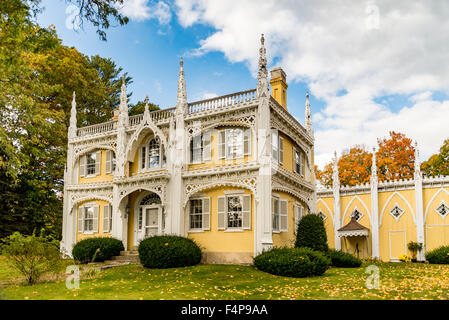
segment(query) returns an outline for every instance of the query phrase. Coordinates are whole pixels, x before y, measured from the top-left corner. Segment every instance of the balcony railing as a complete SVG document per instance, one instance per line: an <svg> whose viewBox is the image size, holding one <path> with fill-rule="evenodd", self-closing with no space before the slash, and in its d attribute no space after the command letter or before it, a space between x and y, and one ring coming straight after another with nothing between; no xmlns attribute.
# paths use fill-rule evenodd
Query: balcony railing
<svg viewBox="0 0 449 320"><path fill-rule="evenodd" d="M169 119L172 114L174 114L176 108L172 107L174 108L169 108L150 112L150 114L152 121L156 123L163 120ZM143 118L143 114L139 114L134 116L129 117L129 126L131 127L136 126L140 124Z"/></svg>
<svg viewBox="0 0 449 320"><path fill-rule="evenodd" d="M210 99L194 102L188 104L188 113L190 114L202 112L221 108L254 101L256 98L256 89L252 89L250 90L244 91L231 94ZM98 124L80 128L77 131L77 137L81 137L106 133L117 129L117 120L113 120L108 122ZM175 107L169 108L150 112L151 119L156 123L169 119L175 112L176 108ZM143 119L143 114L140 114L129 117L129 127L134 127L139 125Z"/></svg>
<svg viewBox="0 0 449 320"><path fill-rule="evenodd" d="M113 120L108 122L92 125L80 128L77 131L77 136L80 137L91 135L94 135L111 131L115 130L117 127L117 120Z"/></svg>
<svg viewBox="0 0 449 320"><path fill-rule="evenodd" d="M191 103L188 104L188 110L189 114L207 111L216 109L228 106L235 105L243 103L250 102L256 99L256 89L251 89L253 90L249 90L209 99Z"/></svg>

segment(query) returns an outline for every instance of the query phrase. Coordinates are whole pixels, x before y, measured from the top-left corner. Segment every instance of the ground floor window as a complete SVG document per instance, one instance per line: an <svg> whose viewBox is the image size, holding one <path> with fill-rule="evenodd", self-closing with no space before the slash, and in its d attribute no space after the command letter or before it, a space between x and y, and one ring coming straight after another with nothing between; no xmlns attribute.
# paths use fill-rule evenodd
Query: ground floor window
<svg viewBox="0 0 449 320"><path fill-rule="evenodd" d="M191 199L189 203L189 230L193 231L206 230L210 230L210 198L204 197L203 198Z"/></svg>
<svg viewBox="0 0 449 320"><path fill-rule="evenodd" d="M275 232L284 232L288 231L288 200L282 199L281 199L277 196L273 196L272 199L272 230Z"/></svg>
<svg viewBox="0 0 449 320"><path fill-rule="evenodd" d="M99 206L92 204L85 204L79 208L78 217L78 232L85 233L91 233L98 232L98 218Z"/></svg>
<svg viewBox="0 0 449 320"><path fill-rule="evenodd" d="M251 195L245 194L231 194L233 195L222 196L218 197L218 230L232 229L236 230L240 230L251 229Z"/></svg>

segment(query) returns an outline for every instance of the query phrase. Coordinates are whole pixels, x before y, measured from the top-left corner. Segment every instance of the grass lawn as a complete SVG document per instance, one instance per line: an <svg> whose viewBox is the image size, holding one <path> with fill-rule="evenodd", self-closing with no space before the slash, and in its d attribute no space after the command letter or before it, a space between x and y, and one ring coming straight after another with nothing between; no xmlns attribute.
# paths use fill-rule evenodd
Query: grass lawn
<svg viewBox="0 0 449 320"><path fill-rule="evenodd" d="M8 268L0 256L0 298L7 299L164 299L323 299L449 299L449 266L443 265L378 263L380 274L380 289L366 289L366 280L369 274L365 274L365 265L356 269L332 268L325 272L325 276L299 279L275 276L259 271L251 266L219 265L200 265L186 268L151 270L135 265L129 265L106 270L86 278L81 278L79 290L67 290L65 284L65 279L62 275L59 280L48 280L32 286L23 285L18 274Z"/></svg>

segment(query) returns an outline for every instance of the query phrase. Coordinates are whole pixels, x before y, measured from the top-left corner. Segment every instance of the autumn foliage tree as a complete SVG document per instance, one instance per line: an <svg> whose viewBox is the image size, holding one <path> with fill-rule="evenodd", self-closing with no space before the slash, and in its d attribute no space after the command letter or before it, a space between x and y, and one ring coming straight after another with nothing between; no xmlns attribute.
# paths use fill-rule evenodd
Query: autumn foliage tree
<svg viewBox="0 0 449 320"><path fill-rule="evenodd" d="M412 145L412 140L401 133L391 131L388 138L378 139L378 146L376 154L376 163L378 170L378 176L380 181L400 179L408 179L413 177L414 169L415 149ZM370 181L372 162L372 153L366 150L365 146L355 146L343 152L338 160L339 178L341 185L353 186L353 185L366 183ZM323 185L328 187L332 186L333 165L335 158L330 163L326 164L322 171L318 169L315 170L317 179Z"/></svg>
<svg viewBox="0 0 449 320"><path fill-rule="evenodd" d="M379 181L406 179L412 178L414 173L415 149L412 144L412 140L403 134L392 131L390 133L390 138L378 139L378 150L376 154Z"/></svg>

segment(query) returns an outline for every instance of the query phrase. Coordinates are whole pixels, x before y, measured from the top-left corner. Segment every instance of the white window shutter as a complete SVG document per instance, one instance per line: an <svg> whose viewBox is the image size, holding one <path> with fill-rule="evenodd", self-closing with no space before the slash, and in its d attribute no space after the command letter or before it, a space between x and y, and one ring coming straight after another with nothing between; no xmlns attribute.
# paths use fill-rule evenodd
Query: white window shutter
<svg viewBox="0 0 449 320"><path fill-rule="evenodd" d="M111 150L107 150L106 153L106 173L109 174L111 173L112 169L112 152Z"/></svg>
<svg viewBox="0 0 449 320"><path fill-rule="evenodd" d="M112 232L112 223L113 209L112 205L109 205L109 232Z"/></svg>
<svg viewBox="0 0 449 320"><path fill-rule="evenodd" d="M248 230L252 229L251 228L251 195L244 195L243 197L242 216L243 220L242 223L243 229Z"/></svg>
<svg viewBox="0 0 449 320"><path fill-rule="evenodd" d="M104 205L103 208L103 232L109 232L109 209L110 209L109 205Z"/></svg>
<svg viewBox="0 0 449 320"><path fill-rule="evenodd" d="M279 137L279 163L282 164L283 164L284 154L284 139L281 137Z"/></svg>
<svg viewBox="0 0 449 320"><path fill-rule="evenodd" d="M210 230L210 198L203 198L202 201L202 229L205 230Z"/></svg>
<svg viewBox="0 0 449 320"><path fill-rule="evenodd" d="M300 173L303 177L304 175L304 157L302 152L300 152Z"/></svg>
<svg viewBox="0 0 449 320"><path fill-rule="evenodd" d="M95 164L95 175L99 175L101 174L100 170L101 172L101 151L100 151L96 153Z"/></svg>
<svg viewBox="0 0 449 320"><path fill-rule="evenodd" d="M84 155L80 157L80 177L85 177L86 173L86 156Z"/></svg>
<svg viewBox="0 0 449 320"><path fill-rule="evenodd" d="M225 201L226 197L222 196L219 196L217 202L217 215L218 219L217 224L217 229L220 230L224 230L225 228L225 224L226 208Z"/></svg>
<svg viewBox="0 0 449 320"><path fill-rule="evenodd" d="M286 200L280 200L280 231L283 232L287 232L288 230L288 201Z"/></svg>
<svg viewBox="0 0 449 320"><path fill-rule="evenodd" d="M84 211L84 206L83 208L82 206L78 208L78 232L80 233L84 232L84 216L85 212Z"/></svg>
<svg viewBox="0 0 449 320"><path fill-rule="evenodd" d="M207 131L203 133L203 161L210 161L211 159L211 132L212 131L208 130Z"/></svg>
<svg viewBox="0 0 449 320"><path fill-rule="evenodd" d="M278 146L279 142L277 130L276 129L272 129L271 135L272 153L272 157L274 161L278 162L279 152Z"/></svg>
<svg viewBox="0 0 449 320"><path fill-rule="evenodd" d="M219 153L219 159L224 159L226 154L226 130L220 130L219 133L219 141L218 145Z"/></svg>
<svg viewBox="0 0 449 320"><path fill-rule="evenodd" d="M251 129L246 129L244 132L244 155L250 155L251 153Z"/></svg>
<svg viewBox="0 0 449 320"><path fill-rule="evenodd" d="M98 206L94 206L94 210L93 227L93 232L98 232L98 224L99 210L99 206L97 205Z"/></svg>

